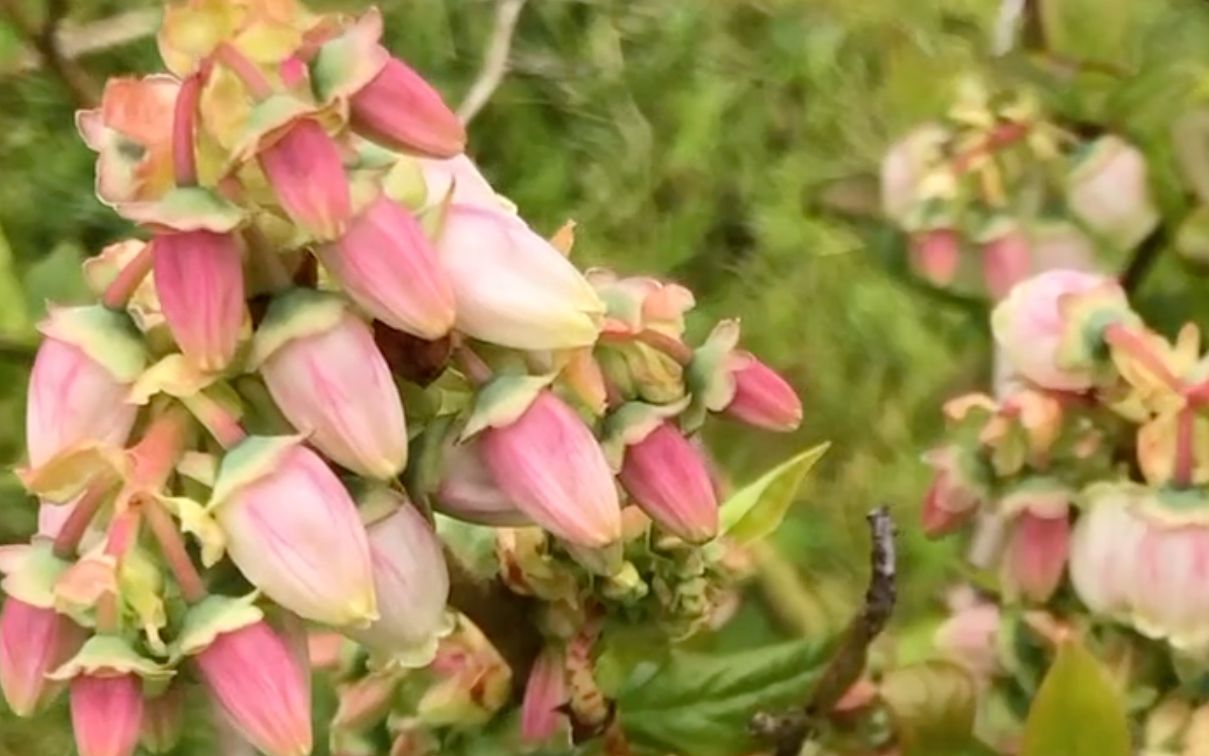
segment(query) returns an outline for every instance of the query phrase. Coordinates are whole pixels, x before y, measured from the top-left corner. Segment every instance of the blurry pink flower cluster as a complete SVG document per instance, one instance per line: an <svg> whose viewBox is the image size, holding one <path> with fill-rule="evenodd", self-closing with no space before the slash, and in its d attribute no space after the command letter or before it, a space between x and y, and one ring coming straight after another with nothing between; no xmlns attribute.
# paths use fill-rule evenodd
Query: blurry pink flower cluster
<svg viewBox="0 0 1209 756"><path fill-rule="evenodd" d="M923 506L924 530L935 536L975 523L970 555L978 568L997 567L1004 599L1043 605L1058 594L1067 574L1073 591L1096 621L1121 624L1149 638L1164 641L1177 652L1204 660L1209 653L1209 463L1209 358L1202 354L1198 328L1187 323L1173 341L1147 327L1114 278L1069 270L1053 270L1018 283L993 311L991 322L1001 367L996 396L974 395L954 399L945 406L952 430L947 444L927 455L937 474Z"/></svg>
<svg viewBox="0 0 1209 756"><path fill-rule="evenodd" d="M882 211L907 237L909 269L928 284L957 294L1000 300L1018 281L1054 268L1089 271L1116 266L1160 223L1159 211L1150 190L1147 163L1139 149L1109 133L1087 142L1049 120L1028 92L997 92L972 83L943 119L919 126L890 148L881 165Z"/></svg>
<svg viewBox="0 0 1209 756"><path fill-rule="evenodd" d="M110 80L100 107L78 114L79 133L97 154L97 195L139 230L138 237L111 246L85 264L98 304L51 309L30 379L24 484L40 502L40 530L29 543L0 548L5 600L0 620L0 687L14 712L29 717L66 687L78 748L86 756L169 750L180 731L186 694L201 683L225 727L268 755L307 754L312 748L306 626L319 626L354 640L375 671L342 700L342 717L410 666L427 666L437 685L423 709L433 722L499 665L470 621L446 610L450 581L431 511L503 529L536 525L616 591L647 588L619 547L652 529L691 552L720 534L716 477L696 433L711 412L774 431L791 431L801 422L802 406L787 382L739 346L739 324L726 320L697 348L684 339L692 294L678 284L577 269L567 258L573 238L570 225L548 240L529 226L465 156L466 129L433 88L381 45L382 18L374 9L357 18L311 12L291 0L185 0L168 6L158 40L169 74ZM551 650L534 673L530 689L559 697L561 651ZM550 712L526 711L525 730L545 733ZM654 586L668 602L689 600L669 580Z"/></svg>

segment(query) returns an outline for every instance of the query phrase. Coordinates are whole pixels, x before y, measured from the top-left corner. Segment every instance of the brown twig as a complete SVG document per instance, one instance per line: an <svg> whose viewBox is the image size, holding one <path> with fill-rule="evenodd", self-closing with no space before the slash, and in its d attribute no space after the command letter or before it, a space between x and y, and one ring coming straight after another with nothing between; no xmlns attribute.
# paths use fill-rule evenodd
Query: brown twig
<svg viewBox="0 0 1209 756"><path fill-rule="evenodd" d="M70 58L63 53L59 45L59 27L68 10L67 0L48 0L46 7L46 14L43 23L39 25L25 13L18 0L0 0L0 9L12 24L24 37L50 71L63 82L80 108L92 107L97 102L99 89L92 77Z"/></svg>
<svg viewBox="0 0 1209 756"><path fill-rule="evenodd" d="M860 676L866 665L868 647L884 628L893 610L897 598L895 526L887 508L883 505L867 514L871 535L871 575L862 610L851 623L843 640L805 706L782 714L762 712L753 717L750 726L752 733L771 743L777 756L793 756L798 754L820 718L826 715Z"/></svg>
<svg viewBox="0 0 1209 756"><path fill-rule="evenodd" d="M486 104L502 82L507 69L512 40L519 17L526 0L497 0L496 12L491 36L487 45L479 73L457 110L458 116L468 125Z"/></svg>

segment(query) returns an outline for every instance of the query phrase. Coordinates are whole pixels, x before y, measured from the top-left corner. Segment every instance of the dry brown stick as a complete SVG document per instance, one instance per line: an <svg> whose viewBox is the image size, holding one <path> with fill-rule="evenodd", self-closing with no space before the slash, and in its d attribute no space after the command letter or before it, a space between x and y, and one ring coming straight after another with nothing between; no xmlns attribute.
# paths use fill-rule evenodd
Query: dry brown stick
<svg viewBox="0 0 1209 756"><path fill-rule="evenodd" d="M47 3L45 20L39 25L27 15L17 0L0 0L0 10L36 52L43 63L68 89L77 105L82 108L94 106L97 101L99 89L90 74L63 53L59 46L60 25L68 10L67 0L51 0Z"/></svg>
<svg viewBox="0 0 1209 756"><path fill-rule="evenodd" d="M458 116L468 125L486 104L502 82L507 69L512 40L519 17L526 0L497 0L496 12L492 32L484 53L483 62L478 75L458 108Z"/></svg>
<svg viewBox="0 0 1209 756"><path fill-rule="evenodd" d="M895 528L887 507L883 506L867 513L871 534L871 575L862 610L852 622L830 663L823 673L808 702L798 709L778 714L762 712L753 717L750 726L752 733L772 744L777 756L796 756L820 719L827 715L843 695L860 676L866 666L868 647L884 628L893 610L897 598Z"/></svg>

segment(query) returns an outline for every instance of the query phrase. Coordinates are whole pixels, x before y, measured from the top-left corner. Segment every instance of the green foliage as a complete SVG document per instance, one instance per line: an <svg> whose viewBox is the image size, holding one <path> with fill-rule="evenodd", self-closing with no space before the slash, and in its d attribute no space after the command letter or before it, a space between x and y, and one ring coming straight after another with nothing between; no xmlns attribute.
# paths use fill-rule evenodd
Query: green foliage
<svg viewBox="0 0 1209 756"><path fill-rule="evenodd" d="M832 645L814 640L803 640L726 655L674 651L663 664L638 666L617 696L619 715L627 734L636 743L647 747L709 756L742 753L755 747L747 734L748 723L757 710L789 706L804 700L813 688L830 656Z"/></svg>
<svg viewBox="0 0 1209 756"><path fill-rule="evenodd" d="M1127 756L1131 751L1130 735L1123 702L1108 673L1088 650L1076 641L1067 641L1060 648L1032 704L1026 724L1021 752L1022 756Z"/></svg>
<svg viewBox="0 0 1209 756"><path fill-rule="evenodd" d="M740 543L747 543L763 539L776 530L783 520L805 476L829 447L825 442L804 451L769 471L756 480L733 493L721 506L720 515L723 532Z"/></svg>

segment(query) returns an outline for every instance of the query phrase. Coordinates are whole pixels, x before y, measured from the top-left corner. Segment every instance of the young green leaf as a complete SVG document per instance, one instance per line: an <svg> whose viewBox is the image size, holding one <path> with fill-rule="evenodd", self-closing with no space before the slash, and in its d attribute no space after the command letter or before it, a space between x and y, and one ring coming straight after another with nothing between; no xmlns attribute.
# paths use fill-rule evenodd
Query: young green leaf
<svg viewBox="0 0 1209 756"><path fill-rule="evenodd" d="M1131 751L1131 741L1123 702L1107 673L1094 656L1080 642L1068 641L1061 646L1034 700L1026 723L1021 756L1127 756Z"/></svg>
<svg viewBox="0 0 1209 756"><path fill-rule="evenodd" d="M757 480L732 494L721 506L721 519L722 531L732 539L745 543L759 540L775 530L786 514L804 477L830 446L825 442L804 451L767 472Z"/></svg>

